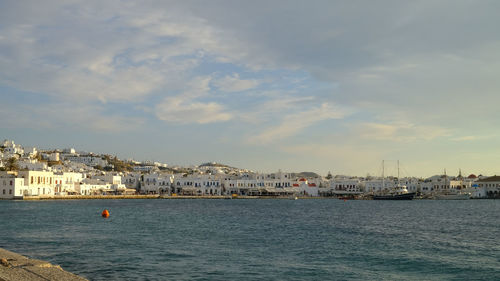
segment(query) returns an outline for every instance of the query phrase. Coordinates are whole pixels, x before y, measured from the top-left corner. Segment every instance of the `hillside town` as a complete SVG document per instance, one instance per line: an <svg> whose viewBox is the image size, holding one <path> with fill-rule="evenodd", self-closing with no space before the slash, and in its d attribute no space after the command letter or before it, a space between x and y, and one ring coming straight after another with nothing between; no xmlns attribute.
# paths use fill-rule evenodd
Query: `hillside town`
<svg viewBox="0 0 500 281"><path fill-rule="evenodd" d="M5 140L0 145L0 199L56 198L78 196L136 195L156 195L164 197L198 196L209 197L274 197L278 198L299 197L325 197L359 199L367 198L374 194L386 192L398 185L404 185L408 191L417 193L419 199L431 199L440 194L466 193L471 198L500 198L500 176L464 175L451 176L444 174L427 178L405 177L355 177L329 174L323 177L314 173L293 173L280 171L273 173L259 173L244 169L240 169L217 163L208 163L190 167L170 166L164 163L123 160L111 155L77 151L73 148L44 150L33 147L24 147L11 140Z"/></svg>

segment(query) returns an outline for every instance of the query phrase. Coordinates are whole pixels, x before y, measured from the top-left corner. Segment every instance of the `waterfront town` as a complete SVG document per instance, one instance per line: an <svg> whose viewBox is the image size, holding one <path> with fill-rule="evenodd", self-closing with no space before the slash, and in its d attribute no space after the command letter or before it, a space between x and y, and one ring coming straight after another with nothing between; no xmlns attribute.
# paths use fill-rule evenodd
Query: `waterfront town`
<svg viewBox="0 0 500 281"><path fill-rule="evenodd" d="M356 177L329 174L324 177L311 172L293 173L280 171L273 173L259 173L244 169L240 169L217 163L209 163L188 167L171 166L156 162L142 162L131 160L120 160L115 156L85 152L78 152L73 148L46 150L41 150L35 147L24 147L11 140L6 140L0 143L0 199L32 199L109 197L119 195L154 195L165 198L172 197L208 197L281 198L326 197L356 199L366 199L375 194L382 194L401 185L421 199L435 199L442 195L467 194L467 199L500 198L500 176L466 175L459 174L454 176L445 173L427 178L370 176Z"/></svg>

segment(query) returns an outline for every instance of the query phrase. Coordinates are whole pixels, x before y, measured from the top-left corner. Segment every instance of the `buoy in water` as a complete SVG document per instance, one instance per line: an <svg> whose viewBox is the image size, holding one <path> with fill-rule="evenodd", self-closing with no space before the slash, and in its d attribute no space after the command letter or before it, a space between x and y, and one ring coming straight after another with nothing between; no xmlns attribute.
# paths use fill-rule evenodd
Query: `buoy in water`
<svg viewBox="0 0 500 281"><path fill-rule="evenodd" d="M110 214L108 210L106 209L102 212L101 216L102 214L102 217L107 218L111 215Z"/></svg>

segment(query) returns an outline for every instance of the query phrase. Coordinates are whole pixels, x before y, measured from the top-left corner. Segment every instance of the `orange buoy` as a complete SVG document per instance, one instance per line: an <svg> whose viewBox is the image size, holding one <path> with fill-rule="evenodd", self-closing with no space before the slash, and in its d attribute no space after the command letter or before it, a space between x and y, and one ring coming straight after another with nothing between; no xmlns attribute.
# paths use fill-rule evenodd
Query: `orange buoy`
<svg viewBox="0 0 500 281"><path fill-rule="evenodd" d="M102 212L101 216L102 214L102 217L107 218L111 215L110 214L108 210L106 209Z"/></svg>

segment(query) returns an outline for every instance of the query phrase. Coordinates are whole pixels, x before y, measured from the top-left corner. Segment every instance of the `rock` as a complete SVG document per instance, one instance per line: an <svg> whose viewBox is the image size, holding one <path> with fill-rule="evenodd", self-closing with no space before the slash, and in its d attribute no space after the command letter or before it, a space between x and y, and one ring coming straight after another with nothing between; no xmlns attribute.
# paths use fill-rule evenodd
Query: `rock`
<svg viewBox="0 0 500 281"><path fill-rule="evenodd" d="M67 281L85 281L86 279L71 273L64 270L58 265L54 265L46 261L32 259L10 251L0 248L0 265L0 281L44 281L48 280Z"/></svg>

